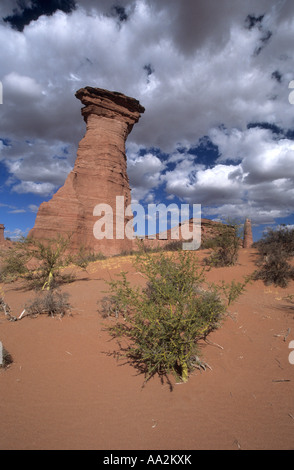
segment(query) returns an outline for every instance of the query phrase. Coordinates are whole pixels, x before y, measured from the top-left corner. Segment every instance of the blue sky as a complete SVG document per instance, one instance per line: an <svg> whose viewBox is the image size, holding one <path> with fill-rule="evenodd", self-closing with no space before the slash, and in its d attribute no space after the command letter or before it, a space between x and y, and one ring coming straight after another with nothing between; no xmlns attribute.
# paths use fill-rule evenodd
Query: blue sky
<svg viewBox="0 0 294 470"><path fill-rule="evenodd" d="M49 1L25 0L2 0L0 7L0 80L3 85L3 102L0 106L0 222L5 224L7 236L14 238L33 227L37 209L42 201L49 200L62 184L73 167L79 142L86 129L80 113L80 103L74 96L76 90L85 86L94 86L120 92L138 99L146 110L127 140L128 171L134 203L175 203L201 204L203 217L219 220L252 218L254 239L258 239L268 225L294 224L294 106L289 101L290 83L294 78L293 42L294 24L294 5L292 0L196 0L116 0L59 0Z"/></svg>

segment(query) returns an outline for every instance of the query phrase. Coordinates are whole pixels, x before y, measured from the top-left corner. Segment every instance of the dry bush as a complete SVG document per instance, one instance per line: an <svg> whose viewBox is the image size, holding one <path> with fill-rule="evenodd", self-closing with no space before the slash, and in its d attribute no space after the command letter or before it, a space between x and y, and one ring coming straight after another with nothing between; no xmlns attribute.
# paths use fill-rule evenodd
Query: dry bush
<svg viewBox="0 0 294 470"><path fill-rule="evenodd" d="M290 280L294 280L294 267L289 262L294 255L294 229L288 228L283 226L276 230L271 229L267 231L259 242L255 243L255 246L260 254L257 262L258 268L255 273L255 280L261 279L266 286L272 284L283 288L287 286Z"/></svg>
<svg viewBox="0 0 294 470"><path fill-rule="evenodd" d="M0 364L0 367L4 368L8 367L12 362L13 364L13 359L10 353L2 346L2 356Z"/></svg>
<svg viewBox="0 0 294 470"><path fill-rule="evenodd" d="M213 248L212 254L204 260L206 264L212 267L220 267L231 266L235 265L238 259L241 242L241 224L235 222L231 222L227 224L220 224L217 228L217 235L210 241L205 242L207 248Z"/></svg>
<svg viewBox="0 0 294 470"><path fill-rule="evenodd" d="M26 315L30 315L34 317L43 314L48 315L52 317L58 315L62 317L71 310L71 306L68 301L69 297L69 294L60 292L61 291L48 290L50 291L44 291L27 304L25 305Z"/></svg>

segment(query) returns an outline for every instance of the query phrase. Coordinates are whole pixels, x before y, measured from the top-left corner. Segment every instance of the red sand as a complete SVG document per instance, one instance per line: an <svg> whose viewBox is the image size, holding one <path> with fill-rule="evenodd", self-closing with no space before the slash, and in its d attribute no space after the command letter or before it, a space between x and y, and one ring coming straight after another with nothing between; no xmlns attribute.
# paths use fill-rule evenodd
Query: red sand
<svg viewBox="0 0 294 470"><path fill-rule="evenodd" d="M80 271L78 280L62 289L70 294L73 315L60 318L43 316L33 319L28 317L16 322L9 322L1 312L0 319L0 339L15 361L7 370L0 370L0 449L12 450L19 449L41 450L68 449L116 450L279 449L294 449L294 366L289 363L289 342L294 339L294 308L283 298L294 291L294 281L285 289L264 286L261 280L249 285L246 291L229 310L229 315L219 330L210 335L210 340L221 346L203 345L203 359L212 367L204 372L194 371L187 384L175 384L173 392L155 376L142 390L143 378L129 365L121 365L103 352L113 350L114 345L102 328L103 320L97 312L97 300L103 298L106 287L105 279L122 269L129 271L132 279L141 282L141 277L132 266L130 258L115 258L91 264L87 273ZM208 280L240 280L255 269L254 261L255 251L242 249L237 267L214 269L208 273ZM15 314L21 312L24 304L34 293L18 290L16 285L0 285L5 291L5 299ZM206 254L199 252L199 258Z"/></svg>

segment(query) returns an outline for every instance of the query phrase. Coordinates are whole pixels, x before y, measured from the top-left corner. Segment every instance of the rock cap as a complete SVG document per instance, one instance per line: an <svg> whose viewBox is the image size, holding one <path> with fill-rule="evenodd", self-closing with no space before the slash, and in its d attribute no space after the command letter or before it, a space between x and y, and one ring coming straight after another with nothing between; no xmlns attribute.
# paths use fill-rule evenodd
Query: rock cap
<svg viewBox="0 0 294 470"><path fill-rule="evenodd" d="M84 106L81 111L86 123L90 114L94 114L110 118L117 119L121 117L125 120L129 121L130 124L135 124L139 119L141 114L145 112L145 108L135 99L127 96L119 92L109 91L104 89L87 86L87 87L79 89L75 94L76 98L80 100Z"/></svg>

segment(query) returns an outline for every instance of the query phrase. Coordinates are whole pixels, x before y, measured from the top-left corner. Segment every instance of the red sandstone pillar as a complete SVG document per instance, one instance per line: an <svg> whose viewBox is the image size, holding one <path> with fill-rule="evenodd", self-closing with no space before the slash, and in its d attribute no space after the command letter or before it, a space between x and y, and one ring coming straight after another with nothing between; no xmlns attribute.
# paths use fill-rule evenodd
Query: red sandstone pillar
<svg viewBox="0 0 294 470"><path fill-rule="evenodd" d="M3 224L0 224L0 246L2 243L3 245L5 241L4 234L4 230L5 228Z"/></svg>
<svg viewBox="0 0 294 470"><path fill-rule="evenodd" d="M252 230L251 223L250 219L246 218L244 226L244 233L243 244L243 248L249 248L252 246L253 242Z"/></svg>
<svg viewBox="0 0 294 470"><path fill-rule="evenodd" d="M132 217L123 215L125 211L116 208L116 197L120 196L124 203L124 209L131 203L131 194L127 172L127 163L125 151L125 142L134 125L139 119L141 114L145 111L138 101L119 93L91 87L86 87L76 91L76 97L83 103L82 114L86 123L86 134L79 144L75 165L73 170L68 176L63 187L54 195L51 201L41 204L36 219L35 225L28 236L39 239L56 238L57 234L65 235L71 235L71 248L74 252L82 246L94 252L101 252L107 255L119 254L123 251L131 251L133 247L132 241L126 237L122 240L118 237L100 239L94 238L93 229L97 218L93 212L95 207L99 204L106 204L113 209L113 232L116 233L116 221L121 215L123 227Z"/></svg>

